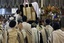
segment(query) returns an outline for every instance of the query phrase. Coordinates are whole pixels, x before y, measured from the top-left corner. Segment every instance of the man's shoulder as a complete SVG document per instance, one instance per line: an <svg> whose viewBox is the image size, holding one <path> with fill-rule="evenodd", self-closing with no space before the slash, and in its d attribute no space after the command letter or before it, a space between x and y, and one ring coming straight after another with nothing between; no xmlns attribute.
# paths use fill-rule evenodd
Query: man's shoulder
<svg viewBox="0 0 64 43"><path fill-rule="evenodd" d="M22 25L29 26L31 27L31 24L27 23L28 22L23 22Z"/></svg>
<svg viewBox="0 0 64 43"><path fill-rule="evenodd" d="M56 34L60 32L60 29L58 30L53 31L53 34Z"/></svg>

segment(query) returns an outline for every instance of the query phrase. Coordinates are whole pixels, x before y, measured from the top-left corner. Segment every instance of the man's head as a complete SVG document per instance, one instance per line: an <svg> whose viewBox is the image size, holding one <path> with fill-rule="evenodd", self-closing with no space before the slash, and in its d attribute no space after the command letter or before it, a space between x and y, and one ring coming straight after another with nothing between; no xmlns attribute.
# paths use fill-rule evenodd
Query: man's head
<svg viewBox="0 0 64 43"><path fill-rule="evenodd" d="M27 21L27 17L25 16L22 17L23 22L26 22Z"/></svg>
<svg viewBox="0 0 64 43"><path fill-rule="evenodd" d="M20 14L20 10L17 10L16 13L19 14Z"/></svg>
<svg viewBox="0 0 64 43"><path fill-rule="evenodd" d="M16 26L16 22L17 21L11 20L9 24L9 27L14 28Z"/></svg>
<svg viewBox="0 0 64 43"><path fill-rule="evenodd" d="M50 19L46 19L45 21L47 26L48 25L52 22L51 21Z"/></svg>
<svg viewBox="0 0 64 43"><path fill-rule="evenodd" d="M60 28L60 24L56 22L53 24L54 31L55 30L61 29Z"/></svg>

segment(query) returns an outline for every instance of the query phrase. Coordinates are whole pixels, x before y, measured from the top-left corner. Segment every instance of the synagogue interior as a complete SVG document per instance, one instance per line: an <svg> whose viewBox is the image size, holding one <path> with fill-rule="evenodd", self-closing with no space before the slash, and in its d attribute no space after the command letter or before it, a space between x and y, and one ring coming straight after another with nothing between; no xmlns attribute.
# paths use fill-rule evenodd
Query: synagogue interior
<svg viewBox="0 0 64 43"><path fill-rule="evenodd" d="M0 43L64 43L64 23L63 25L64 21L64 0L0 0Z"/></svg>

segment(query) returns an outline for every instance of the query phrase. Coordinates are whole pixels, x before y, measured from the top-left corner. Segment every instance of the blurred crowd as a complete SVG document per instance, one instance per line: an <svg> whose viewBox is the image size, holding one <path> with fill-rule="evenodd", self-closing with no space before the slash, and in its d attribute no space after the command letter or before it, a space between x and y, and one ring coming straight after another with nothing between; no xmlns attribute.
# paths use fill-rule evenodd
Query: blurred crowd
<svg viewBox="0 0 64 43"><path fill-rule="evenodd" d="M27 17L23 15L23 14L20 12L20 10L17 10L15 14L8 17L8 19L5 18L3 20L0 20L0 43L63 43L64 40L64 32L62 30L64 30L63 28L64 26L62 26L62 28L61 28L61 24L62 22L61 21L60 22L52 21L50 19L42 20L41 19L38 19L34 21L27 21ZM62 18L61 18L62 19ZM62 30L61 30L62 29Z"/></svg>

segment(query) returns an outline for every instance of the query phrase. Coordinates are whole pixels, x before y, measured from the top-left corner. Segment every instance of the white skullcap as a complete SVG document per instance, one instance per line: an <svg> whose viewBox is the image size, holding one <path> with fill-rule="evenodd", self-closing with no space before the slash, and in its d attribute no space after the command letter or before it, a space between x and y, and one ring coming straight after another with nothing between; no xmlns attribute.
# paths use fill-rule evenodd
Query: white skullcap
<svg viewBox="0 0 64 43"><path fill-rule="evenodd" d="M14 20L14 17L10 17L9 20Z"/></svg>

